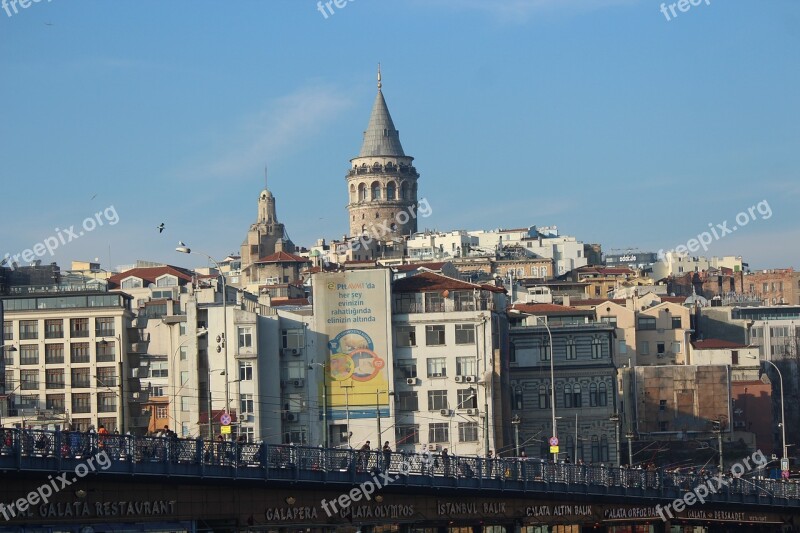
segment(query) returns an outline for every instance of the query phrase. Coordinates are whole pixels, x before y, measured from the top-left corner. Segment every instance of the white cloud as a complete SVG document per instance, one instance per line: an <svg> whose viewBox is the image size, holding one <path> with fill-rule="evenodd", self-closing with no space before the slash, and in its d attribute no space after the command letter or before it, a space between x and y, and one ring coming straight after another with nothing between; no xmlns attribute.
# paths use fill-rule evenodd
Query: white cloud
<svg viewBox="0 0 800 533"><path fill-rule="evenodd" d="M222 132L215 141L216 155L191 165L191 169L178 173L192 180L218 178L232 179L251 178L255 169L263 168L264 163L276 160L299 149L307 149L311 139L325 129L327 125L352 104L349 98L328 87L305 87L285 96L271 100L260 110L254 112L226 131Z"/></svg>

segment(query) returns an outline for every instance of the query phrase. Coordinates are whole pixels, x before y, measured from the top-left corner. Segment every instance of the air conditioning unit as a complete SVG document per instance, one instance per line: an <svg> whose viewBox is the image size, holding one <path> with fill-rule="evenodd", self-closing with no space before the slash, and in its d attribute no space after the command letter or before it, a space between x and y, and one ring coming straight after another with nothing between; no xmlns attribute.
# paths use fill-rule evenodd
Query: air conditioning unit
<svg viewBox="0 0 800 533"><path fill-rule="evenodd" d="M464 382L469 383L474 383L477 381L475 376L464 376Z"/></svg>
<svg viewBox="0 0 800 533"><path fill-rule="evenodd" d="M289 421L294 421L297 419L297 415L294 413L290 412L286 412L285 414L284 412L284 420Z"/></svg>
<svg viewBox="0 0 800 533"><path fill-rule="evenodd" d="M464 376L455 376L454 380L455 380L456 383L462 383L464 380Z"/></svg>
<svg viewBox="0 0 800 533"><path fill-rule="evenodd" d="M302 379L296 379L292 381L294 387L299 388L304 386L304 380Z"/></svg>
<svg viewBox="0 0 800 533"><path fill-rule="evenodd" d="M441 450L440 445L433 444L429 444L428 446L428 450L431 451L437 451Z"/></svg>
<svg viewBox="0 0 800 533"><path fill-rule="evenodd" d="M440 415L446 416L450 416L451 414L451 410L449 409L442 409L438 412L440 412Z"/></svg>
<svg viewBox="0 0 800 533"><path fill-rule="evenodd" d="M475 408L471 408L466 410L466 414L468 415L472 415L474 416L479 414L479 410Z"/></svg>
<svg viewBox="0 0 800 533"><path fill-rule="evenodd" d="M300 349L296 348L284 348L282 352L284 356L285 355L297 356L300 355Z"/></svg>
<svg viewBox="0 0 800 533"><path fill-rule="evenodd" d="M408 385L416 385L417 381L417 379L415 378L408 378L407 377L406 382Z"/></svg>

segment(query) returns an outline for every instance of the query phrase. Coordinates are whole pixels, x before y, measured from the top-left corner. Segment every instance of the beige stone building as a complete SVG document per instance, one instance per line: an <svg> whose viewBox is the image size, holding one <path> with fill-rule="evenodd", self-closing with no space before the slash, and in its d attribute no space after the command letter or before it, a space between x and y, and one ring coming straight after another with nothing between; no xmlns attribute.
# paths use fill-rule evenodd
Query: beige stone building
<svg viewBox="0 0 800 533"><path fill-rule="evenodd" d="M689 359L690 310L686 307L666 301L638 312L636 318L637 365L667 365L674 364L681 365L686 364Z"/></svg>
<svg viewBox="0 0 800 533"><path fill-rule="evenodd" d="M258 205L258 216L256 222L252 224L241 247L239 286L246 287L253 284L264 283L259 277L261 273L257 265L258 261L277 252L293 253L296 248L287 235L284 225L278 221L276 211L275 199L270 191L266 188L259 194Z"/></svg>

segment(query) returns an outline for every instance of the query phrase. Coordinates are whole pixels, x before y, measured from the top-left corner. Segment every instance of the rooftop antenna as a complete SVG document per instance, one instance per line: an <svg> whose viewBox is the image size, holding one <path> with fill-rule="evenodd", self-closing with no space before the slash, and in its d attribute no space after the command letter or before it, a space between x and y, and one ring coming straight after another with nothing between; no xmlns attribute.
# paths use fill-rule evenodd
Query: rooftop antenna
<svg viewBox="0 0 800 533"><path fill-rule="evenodd" d="M265 175L264 173L265 181L265 190L268 190L268 165L265 164Z"/></svg>

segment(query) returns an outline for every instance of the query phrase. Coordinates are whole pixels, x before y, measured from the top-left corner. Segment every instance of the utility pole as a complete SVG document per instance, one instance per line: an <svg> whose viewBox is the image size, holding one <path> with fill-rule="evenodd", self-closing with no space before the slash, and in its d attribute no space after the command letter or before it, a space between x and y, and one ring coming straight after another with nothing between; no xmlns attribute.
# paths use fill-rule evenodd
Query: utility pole
<svg viewBox="0 0 800 533"><path fill-rule="evenodd" d="M380 403L380 391L376 389L376 417L377 423L378 441L378 445L381 446L382 444L382 431L381 426Z"/></svg>

